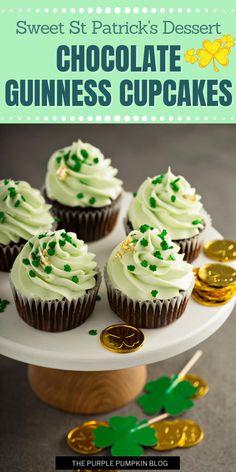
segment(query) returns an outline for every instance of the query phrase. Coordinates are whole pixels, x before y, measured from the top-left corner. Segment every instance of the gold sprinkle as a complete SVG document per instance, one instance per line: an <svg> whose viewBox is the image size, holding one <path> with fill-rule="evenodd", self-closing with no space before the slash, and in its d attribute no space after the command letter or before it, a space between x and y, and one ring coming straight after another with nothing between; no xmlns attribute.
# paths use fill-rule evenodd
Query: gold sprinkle
<svg viewBox="0 0 236 472"><path fill-rule="evenodd" d="M128 237L127 239L123 241L120 245L120 251L118 251L115 257L122 258L122 257L125 253L129 251L133 253L134 251L135 253L135 248L131 237Z"/></svg>
<svg viewBox="0 0 236 472"><path fill-rule="evenodd" d="M56 172L56 174L59 180L64 181L66 179L67 175L67 168L63 163L58 169Z"/></svg>
<svg viewBox="0 0 236 472"><path fill-rule="evenodd" d="M195 195L183 194L183 198L190 201L195 202L196 202L198 198L196 194Z"/></svg>
<svg viewBox="0 0 236 472"><path fill-rule="evenodd" d="M42 250L44 251L40 251L41 253L41 261L42 265L49 265L49 261L48 254L46 249Z"/></svg>

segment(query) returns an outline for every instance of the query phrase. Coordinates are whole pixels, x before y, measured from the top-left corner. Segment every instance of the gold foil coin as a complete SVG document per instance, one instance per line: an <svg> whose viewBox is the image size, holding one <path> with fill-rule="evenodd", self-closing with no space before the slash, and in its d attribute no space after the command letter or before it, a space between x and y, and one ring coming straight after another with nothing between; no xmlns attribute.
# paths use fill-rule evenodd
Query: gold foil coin
<svg viewBox="0 0 236 472"><path fill-rule="evenodd" d="M91 420L93 421L88 421L76 427L69 431L67 435L67 443L70 448L74 451L80 454L90 455L91 454L95 454L101 451L104 448L97 448L94 444L94 438L93 431L98 427L103 426L107 426L106 422Z"/></svg>
<svg viewBox="0 0 236 472"><path fill-rule="evenodd" d="M157 444L152 448L155 450L170 450L179 447L179 445L185 438L183 428L181 428L176 420L172 421L161 421L153 424L152 426L156 431L156 436L158 440Z"/></svg>
<svg viewBox="0 0 236 472"><path fill-rule="evenodd" d="M233 267L223 264L209 264L203 266L199 269L198 274L199 279L206 283L208 285L212 287L222 288L232 284L236 282L236 271Z"/></svg>
<svg viewBox="0 0 236 472"><path fill-rule="evenodd" d="M194 387L198 389L196 393L191 397L194 399L196 399L204 397L208 392L209 391L209 387L205 380L200 377L196 375L190 374L186 374L185 376L180 379L183 380L188 380Z"/></svg>
<svg viewBox="0 0 236 472"><path fill-rule="evenodd" d="M230 299L222 299L210 300L204 296L204 298L195 288L192 293L192 297L196 302L206 306L213 306L211 307L219 306L223 305L229 302Z"/></svg>
<svg viewBox="0 0 236 472"><path fill-rule="evenodd" d="M212 241L209 241L209 242L205 244L204 249L206 256L212 259L222 262L227 262L231 261L236 260L236 243L235 241L227 240L216 240Z"/></svg>
<svg viewBox="0 0 236 472"><path fill-rule="evenodd" d="M184 448L186 448L194 446L198 444L202 441L204 437L204 433L202 429L196 422L189 420L177 420L178 426L182 431L184 435L184 441L182 442L181 443L179 447Z"/></svg>
<svg viewBox="0 0 236 472"><path fill-rule="evenodd" d="M101 332L100 338L102 345L107 349L113 352L120 353L128 353L133 352L141 348L144 342L144 336L143 332L139 329L125 324L116 324L107 327Z"/></svg>

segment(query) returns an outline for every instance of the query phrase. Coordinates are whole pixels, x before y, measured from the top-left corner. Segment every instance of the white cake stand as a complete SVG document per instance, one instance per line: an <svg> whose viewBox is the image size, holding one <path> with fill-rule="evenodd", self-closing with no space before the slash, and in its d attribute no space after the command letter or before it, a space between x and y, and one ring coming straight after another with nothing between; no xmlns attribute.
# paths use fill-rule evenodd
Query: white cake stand
<svg viewBox="0 0 236 472"><path fill-rule="evenodd" d="M29 369L29 381L34 392L43 400L53 406L71 412L89 413L110 411L123 405L132 399L142 390L146 377L146 369L144 365L169 358L185 351L195 346L213 334L228 318L234 307L234 300L220 307L204 307L191 299L184 314L170 326L161 329L143 330L145 337L144 345L138 351L127 354L119 354L110 352L101 345L99 335L102 329L111 324L123 322L109 309L104 282L100 290L101 301L97 301L93 315L83 325L73 330L61 333L48 333L37 330L27 325L17 314L12 296L7 274L0 272L0 297L11 301L5 312L0 315L0 353L8 357L30 364ZM122 221L127 209L131 194L125 194L121 215L115 230L107 237L90 245L90 250L96 253L100 267L103 267L113 247L124 238L125 234ZM213 227L207 231L206 240L222 238ZM202 254L193 264L197 267L211 261ZM89 336L88 331L95 328L98 332L98 336Z"/></svg>

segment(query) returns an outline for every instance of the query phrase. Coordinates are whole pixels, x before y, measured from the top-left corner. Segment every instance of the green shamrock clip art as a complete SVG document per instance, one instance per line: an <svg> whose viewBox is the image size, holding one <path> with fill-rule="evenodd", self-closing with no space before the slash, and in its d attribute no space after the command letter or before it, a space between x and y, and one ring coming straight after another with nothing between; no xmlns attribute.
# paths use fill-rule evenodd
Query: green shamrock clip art
<svg viewBox="0 0 236 472"><path fill-rule="evenodd" d="M135 416L128 416L124 417L118 416L114 416L109 419L108 426L103 426L99 427L94 430L94 443L96 447L106 448L107 447L111 447L111 452L113 456L142 456L144 451L142 446L153 446L157 444L157 440L155 431L152 427L148 426L148 421L146 420L139 421Z"/></svg>
<svg viewBox="0 0 236 472"><path fill-rule="evenodd" d="M191 397L197 392L197 388L192 385L188 380L179 380L179 376L176 375L170 378L165 376L161 377L156 380L147 383L144 388L147 393L138 398L137 402L143 409L146 414L151 414L159 412L163 410L173 416L179 415L186 410L190 409L195 405Z"/></svg>

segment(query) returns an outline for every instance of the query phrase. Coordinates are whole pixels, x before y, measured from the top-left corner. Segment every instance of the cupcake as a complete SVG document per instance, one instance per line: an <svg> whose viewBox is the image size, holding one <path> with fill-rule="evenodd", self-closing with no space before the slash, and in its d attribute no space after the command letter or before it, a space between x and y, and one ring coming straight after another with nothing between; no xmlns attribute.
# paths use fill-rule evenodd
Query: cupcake
<svg viewBox="0 0 236 472"><path fill-rule="evenodd" d="M60 227L64 228L68 231L72 231L78 234L80 238L88 242L97 240L104 237L111 232L116 223L120 208L122 189L122 181L116 178L117 170L111 166L111 160L104 157L100 150L90 145L79 140L68 147L61 149L53 154L49 160L46 179L45 197L53 205L53 209L60 221Z"/></svg>
<svg viewBox="0 0 236 472"><path fill-rule="evenodd" d="M6 180L0 180L0 270L9 272L15 259L27 241L32 237L38 233L51 230L54 225L54 218L50 212L51 206L46 203L39 191L31 187L27 182L4 179Z"/></svg>
<svg viewBox="0 0 236 472"><path fill-rule="evenodd" d="M139 188L137 193L134 193L128 210L128 214L125 222L127 235L133 229L137 229L141 225L145 223L151 225L159 230L166 229L172 240L180 246L180 252L184 254L185 261L192 262L199 254L203 245L205 229L210 223L210 218L205 211L201 202L201 197L197 195L195 189L191 187L184 177L180 176L176 177L169 168L167 173L151 178L147 178Z"/></svg>
<svg viewBox="0 0 236 472"><path fill-rule="evenodd" d="M183 260L184 255L179 253L179 246L172 241L165 230L159 231L144 223L138 230L133 230L124 241L115 248L109 258L105 271L105 278L110 306L113 311L123 320L130 325L143 328L157 328L168 325L177 319L183 314L193 289L194 281L192 266Z"/></svg>
<svg viewBox="0 0 236 472"><path fill-rule="evenodd" d="M89 253L87 247L82 240L78 240L74 233L68 233L62 230L42 233L28 241L14 262L10 277L17 311L23 320L32 327L42 330L54 332L70 330L84 323L94 309L97 294L101 281L101 277L92 253Z"/></svg>

